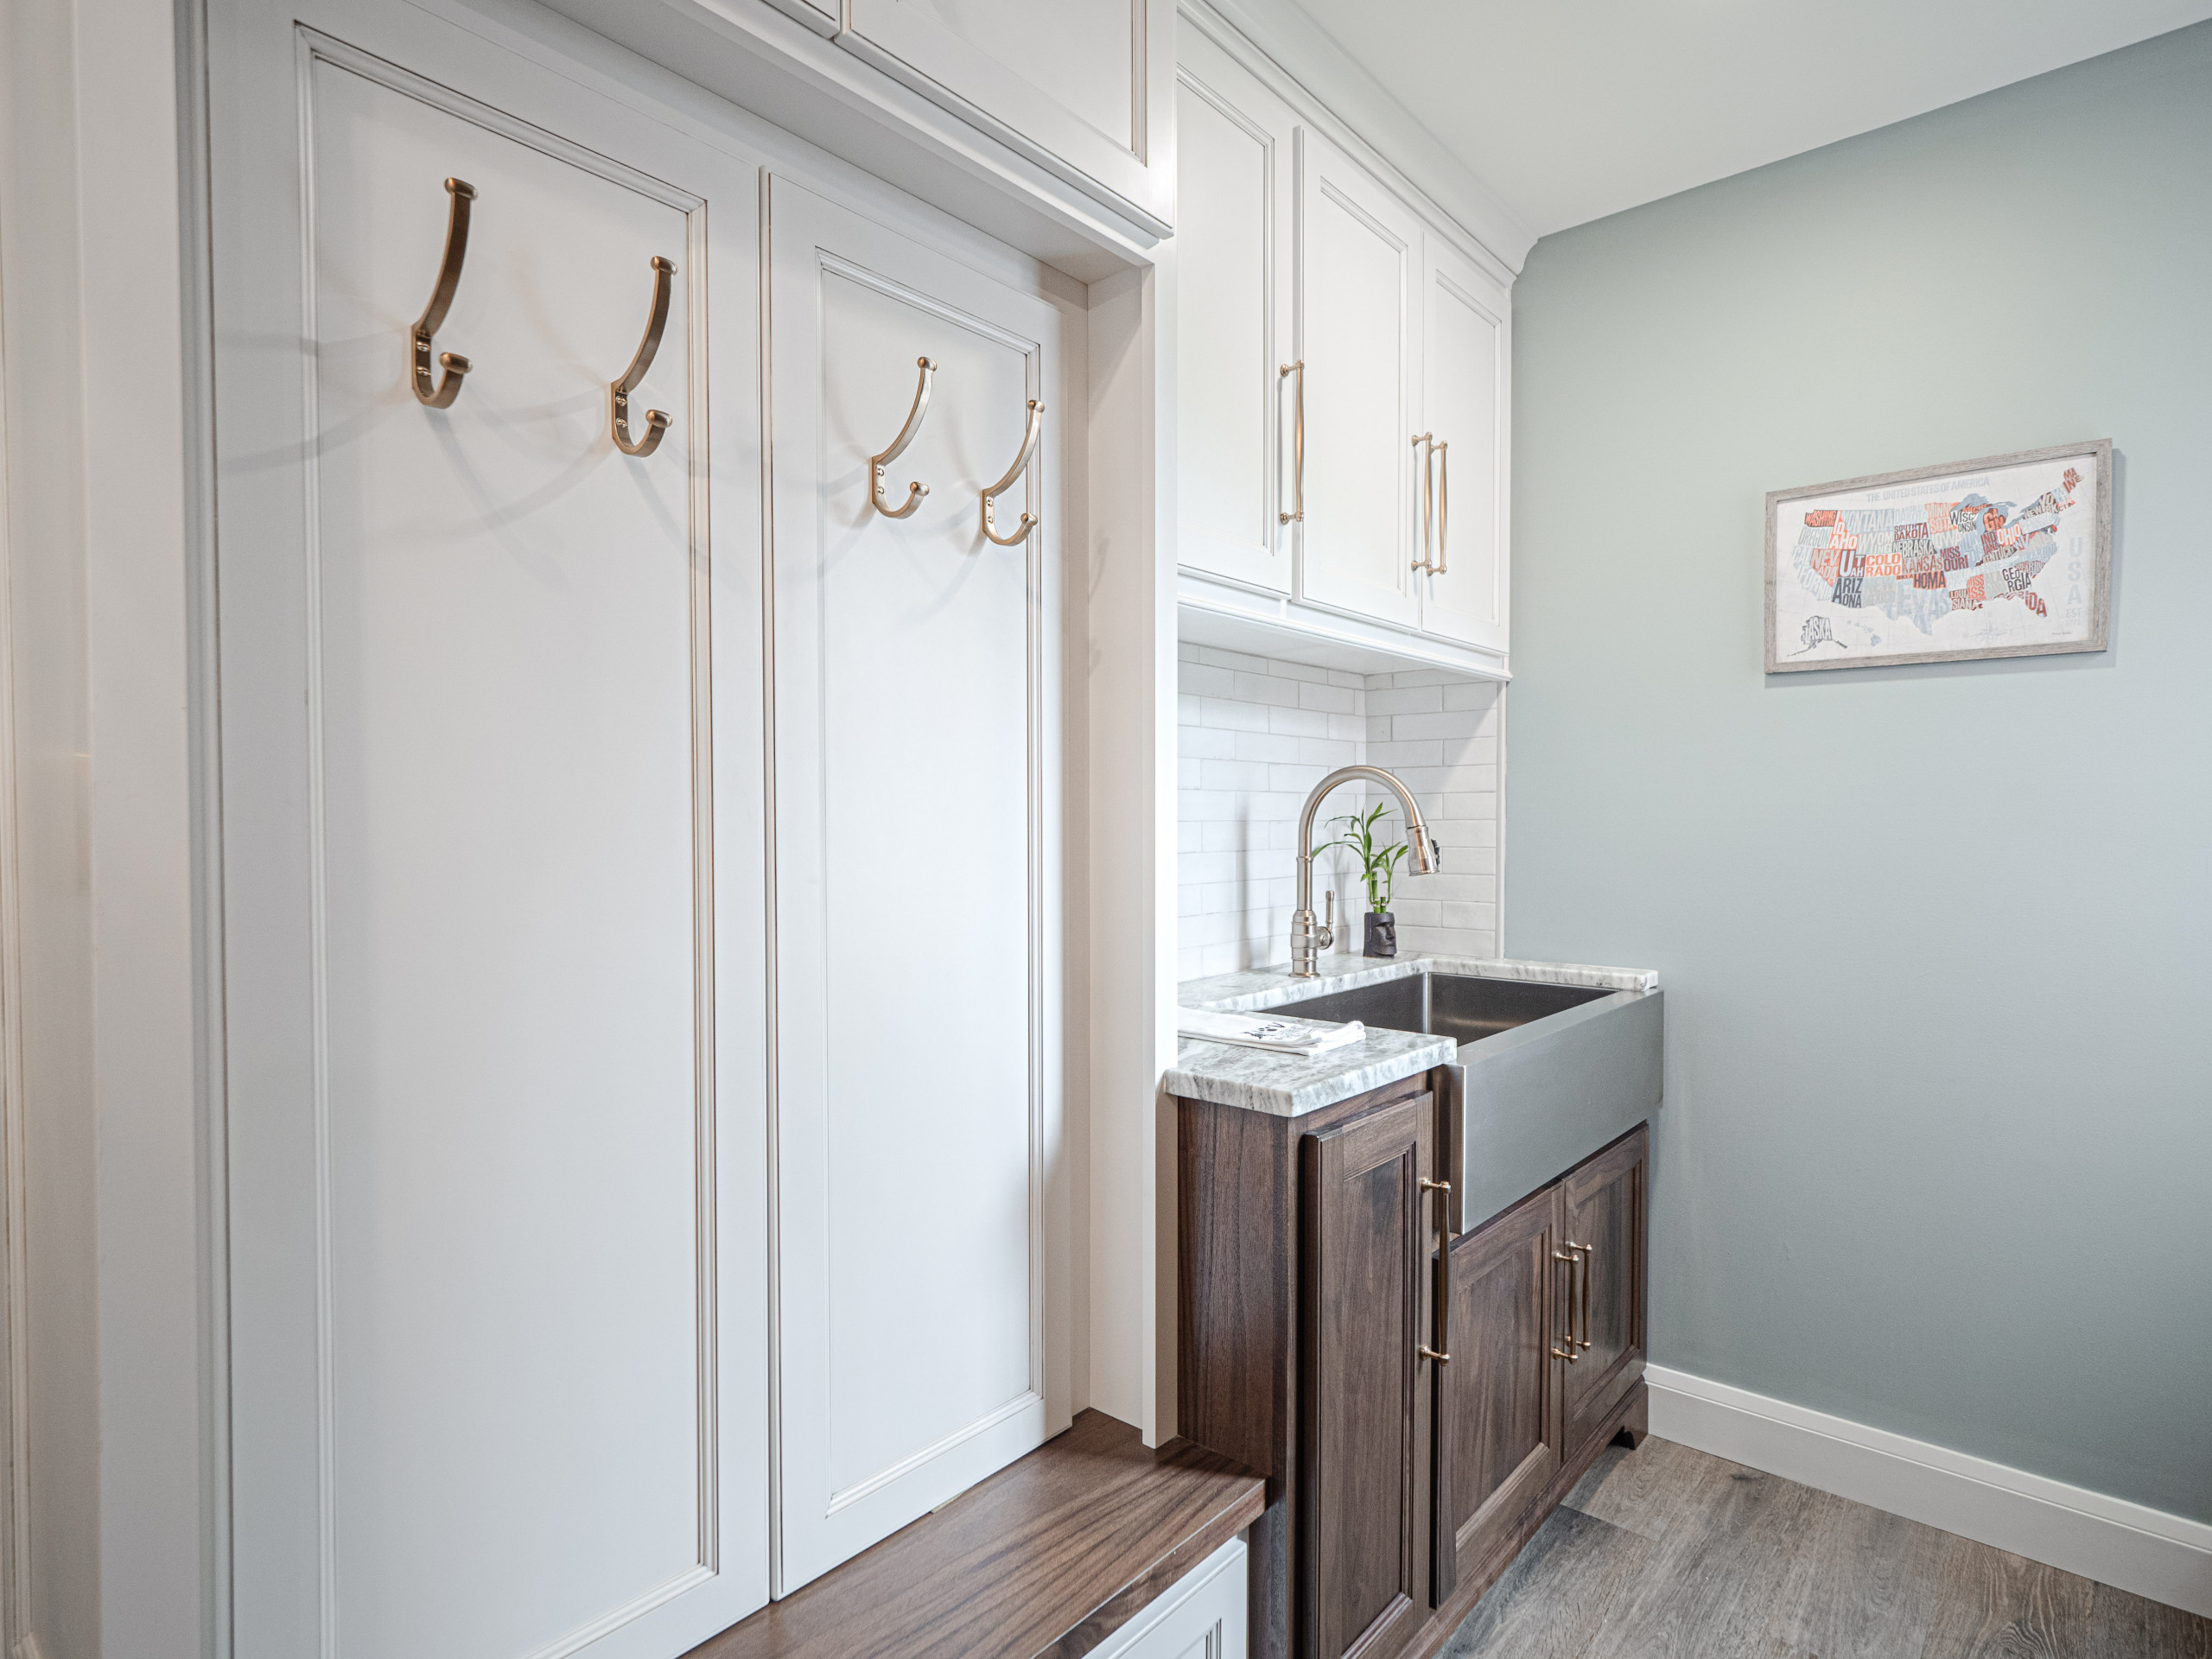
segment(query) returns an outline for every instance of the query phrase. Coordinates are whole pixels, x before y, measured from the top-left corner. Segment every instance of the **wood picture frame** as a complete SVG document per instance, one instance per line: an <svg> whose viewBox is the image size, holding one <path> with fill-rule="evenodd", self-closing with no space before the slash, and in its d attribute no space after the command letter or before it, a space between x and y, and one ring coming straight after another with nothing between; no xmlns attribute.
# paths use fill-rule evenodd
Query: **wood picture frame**
<svg viewBox="0 0 2212 1659"><path fill-rule="evenodd" d="M1765 498L1764 672L1771 674L2107 650L2108 635L2113 443L2102 439L1771 492Z"/></svg>

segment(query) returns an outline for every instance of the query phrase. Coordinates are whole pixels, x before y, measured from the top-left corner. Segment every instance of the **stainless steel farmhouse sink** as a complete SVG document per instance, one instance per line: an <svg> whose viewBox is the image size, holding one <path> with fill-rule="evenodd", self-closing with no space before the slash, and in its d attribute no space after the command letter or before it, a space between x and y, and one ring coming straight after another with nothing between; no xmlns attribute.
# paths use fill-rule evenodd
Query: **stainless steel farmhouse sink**
<svg viewBox="0 0 2212 1659"><path fill-rule="evenodd" d="M1662 991L1611 990L1430 970L1281 1005L1305 1018L1360 1021L1370 1027L1451 1037L1459 1041L1458 1065L1447 1068L1458 1097L1441 1116L1454 1144L1440 1149L1439 1165L1453 1171L1452 1230L1469 1230L1555 1178L1651 1116L1662 1099Z"/></svg>

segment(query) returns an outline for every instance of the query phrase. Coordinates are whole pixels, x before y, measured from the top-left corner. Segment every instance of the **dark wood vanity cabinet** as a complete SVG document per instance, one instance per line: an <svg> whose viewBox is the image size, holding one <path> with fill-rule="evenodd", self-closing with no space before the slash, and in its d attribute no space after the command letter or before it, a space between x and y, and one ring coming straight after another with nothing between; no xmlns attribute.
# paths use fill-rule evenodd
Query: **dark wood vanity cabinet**
<svg viewBox="0 0 2212 1659"><path fill-rule="evenodd" d="M1559 1186L1562 1234L1559 1254L1573 1259L1556 1262L1562 1280L1573 1274L1573 1292L1575 1359L1564 1366L1565 1452L1570 1455L1601 1427L1622 1396L1642 1375L1644 1359L1646 1200L1649 1130L1640 1128L1569 1173Z"/></svg>
<svg viewBox="0 0 2212 1659"><path fill-rule="evenodd" d="M1436 1383L1433 1604L1446 1607L1471 1580L1475 1594L1526 1533L1525 1520L1549 1489L1624 1425L1621 1408L1643 1376L1645 1305L1645 1181L1649 1131L1642 1126L1556 1181L1452 1242L1447 1299L1451 1360Z"/></svg>
<svg viewBox="0 0 2212 1659"><path fill-rule="evenodd" d="M1436 1397L1433 1602L1442 1606L1457 1587L1463 1563L1472 1573L1557 1475L1562 1463L1561 1311L1554 1259L1560 1236L1558 1186L1531 1197L1455 1243L1451 1253L1447 1332L1452 1357L1440 1379Z"/></svg>
<svg viewBox="0 0 2212 1659"><path fill-rule="evenodd" d="M1259 1659L1421 1659L1439 1650L1478 1598L1615 1433L1643 1431L1647 1128L1639 1128L1472 1231L1451 1238L1434 1150L1450 1141L1438 1118L1439 1080L1425 1074L1294 1119L1188 1099L1179 1102L1180 1326L1178 1417L1181 1433L1267 1476L1268 1508L1249 1530L1249 1654Z"/></svg>
<svg viewBox="0 0 2212 1659"><path fill-rule="evenodd" d="M1301 1650L1317 1659L1397 1653L1426 1615L1433 1351L1428 1345L1435 1205L1425 1201L1432 1171L1433 1096L1424 1094L1382 1108L1302 1140L1301 1325L1300 1526L1296 1541Z"/></svg>

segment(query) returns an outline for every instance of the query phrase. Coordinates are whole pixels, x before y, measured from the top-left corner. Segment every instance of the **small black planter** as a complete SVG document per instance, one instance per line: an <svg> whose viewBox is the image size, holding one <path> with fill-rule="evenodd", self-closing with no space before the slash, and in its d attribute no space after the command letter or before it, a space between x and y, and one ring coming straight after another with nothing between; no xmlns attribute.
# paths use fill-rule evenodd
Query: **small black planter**
<svg viewBox="0 0 2212 1659"><path fill-rule="evenodd" d="M1397 953L1395 919L1393 913L1369 912L1365 916L1364 957L1374 958L1394 958Z"/></svg>

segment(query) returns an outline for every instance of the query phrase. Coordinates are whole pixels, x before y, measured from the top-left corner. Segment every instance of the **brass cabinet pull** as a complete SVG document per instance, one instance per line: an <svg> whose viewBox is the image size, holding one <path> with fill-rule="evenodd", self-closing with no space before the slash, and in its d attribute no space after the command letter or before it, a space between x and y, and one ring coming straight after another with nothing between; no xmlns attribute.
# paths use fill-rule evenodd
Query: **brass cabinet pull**
<svg viewBox="0 0 2212 1659"><path fill-rule="evenodd" d="M638 457L650 456L656 449L671 420L663 410L648 410L645 413L646 431L640 439L632 440L628 419L628 399L649 371L659 346L670 306L672 277L676 268L671 261L656 254L649 262L654 275L654 292L648 323L633 359L622 376L609 384L612 435L616 445L624 454Z"/></svg>
<svg viewBox="0 0 2212 1659"><path fill-rule="evenodd" d="M1420 556L1412 561L1410 568L1417 571L1433 571L1433 459L1435 442L1433 431L1416 435L1411 440L1413 448L1422 451L1420 486L1421 524Z"/></svg>
<svg viewBox="0 0 2212 1659"><path fill-rule="evenodd" d="M936 363L925 356L917 359L918 375L917 391L906 420L894 441L885 451L870 457L870 499L875 509L885 516L896 519L911 516L929 492L928 485L917 481L910 483L908 497L902 507L889 506L884 484L887 466L901 454L917 435L929 403Z"/></svg>
<svg viewBox="0 0 2212 1659"><path fill-rule="evenodd" d="M1420 1178L1419 1189L1438 1193L1437 1262L1434 1292L1435 1348L1417 1347L1417 1355L1448 1364L1451 1359L1449 1335L1450 1267L1449 1200L1452 1185L1448 1181Z"/></svg>
<svg viewBox="0 0 2212 1659"><path fill-rule="evenodd" d="M994 543L1006 547L1020 543L1040 521L1025 510L1013 534L1002 537L996 532L995 498L1012 486L1027 467L1039 435L1044 405L1039 400L1028 400L1027 428L1020 452L1007 473L995 485L982 491L981 507L983 534Z"/></svg>
<svg viewBox="0 0 2212 1659"><path fill-rule="evenodd" d="M1303 402L1304 363L1302 359L1294 363L1279 365L1279 379L1295 374L1297 378L1294 389L1294 511L1279 512L1279 522L1285 524L1304 520L1302 492L1305 435Z"/></svg>
<svg viewBox="0 0 2212 1659"><path fill-rule="evenodd" d="M1434 575L1442 576L1448 572L1448 442L1440 441L1433 444L1433 452L1437 464L1438 481L1435 499L1436 530Z"/></svg>
<svg viewBox="0 0 2212 1659"><path fill-rule="evenodd" d="M1589 1332L1592 1295L1591 1286L1591 1271L1595 1247L1586 1243L1574 1246L1581 1254L1581 1335L1577 1340L1580 1349L1586 1351L1592 1346Z"/></svg>
<svg viewBox="0 0 2212 1659"><path fill-rule="evenodd" d="M1570 1363L1576 1363L1581 1355L1575 1334L1577 1281L1576 1270L1583 1262L1580 1247L1569 1240L1565 1252L1555 1250L1553 1254L1554 1262L1567 1264L1565 1330L1561 1338L1565 1347L1554 1346L1550 1350L1554 1357L1566 1359Z"/></svg>
<svg viewBox="0 0 2212 1659"><path fill-rule="evenodd" d="M433 294L420 317L409 330L410 379L417 401L429 408L444 409L452 405L472 365L467 358L451 353L439 353L436 360L444 371L442 379L432 375L432 339L445 319L454 297L466 255L471 206L477 194L473 185L451 176L443 181L450 199L448 224L443 256Z"/></svg>

